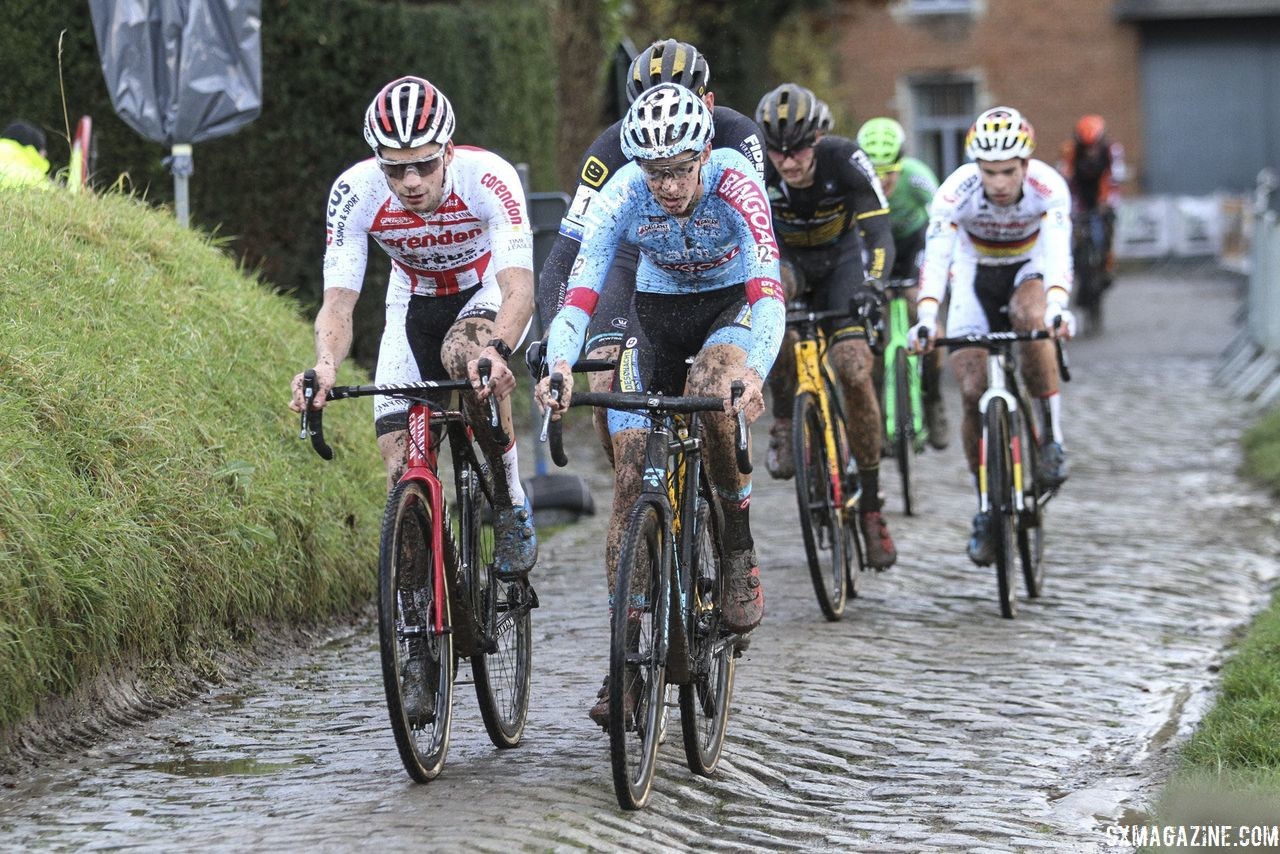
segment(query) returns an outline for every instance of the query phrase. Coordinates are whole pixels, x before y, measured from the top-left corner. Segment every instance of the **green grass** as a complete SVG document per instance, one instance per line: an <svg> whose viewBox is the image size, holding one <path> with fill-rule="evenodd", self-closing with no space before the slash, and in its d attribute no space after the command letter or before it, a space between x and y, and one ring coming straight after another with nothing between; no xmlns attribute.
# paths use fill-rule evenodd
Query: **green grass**
<svg viewBox="0 0 1280 854"><path fill-rule="evenodd" d="M0 616L0 730L17 723L45 698L66 693L121 661L196 661L212 638L242 636L256 620L309 621L371 601L385 477L372 438L369 404L335 405L325 425L338 459L324 464L297 435L297 417L287 410L288 381L313 355L310 326L290 299L270 293L205 238L133 199L9 191L0 211ZM352 370L341 381L362 381Z"/></svg>
<svg viewBox="0 0 1280 854"><path fill-rule="evenodd" d="M1163 820L1179 823L1275 823L1280 813L1280 594L1257 618L1234 649L1221 674L1221 690L1216 702L1183 750L1181 765L1165 790L1158 810ZM1280 495L1280 409L1266 416L1249 430L1243 440L1245 459L1242 474Z"/></svg>

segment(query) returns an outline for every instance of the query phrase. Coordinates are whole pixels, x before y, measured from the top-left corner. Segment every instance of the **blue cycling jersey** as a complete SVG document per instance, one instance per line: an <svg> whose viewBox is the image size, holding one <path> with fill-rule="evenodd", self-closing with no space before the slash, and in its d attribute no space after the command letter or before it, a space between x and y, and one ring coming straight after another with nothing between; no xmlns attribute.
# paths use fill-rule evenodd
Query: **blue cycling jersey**
<svg viewBox="0 0 1280 854"><path fill-rule="evenodd" d="M548 345L548 362L553 365L561 360L574 365L618 246L623 240L633 243L641 250L635 285L638 292L677 295L744 287L751 307L752 340L746 365L765 377L781 345L785 324L785 309L780 281L779 257L766 190L753 165L735 149L716 149L702 169L702 195L689 217L676 217L666 213L648 188L642 172L634 162L626 165L597 193L585 215L582 246L571 271L564 305L551 324Z"/></svg>

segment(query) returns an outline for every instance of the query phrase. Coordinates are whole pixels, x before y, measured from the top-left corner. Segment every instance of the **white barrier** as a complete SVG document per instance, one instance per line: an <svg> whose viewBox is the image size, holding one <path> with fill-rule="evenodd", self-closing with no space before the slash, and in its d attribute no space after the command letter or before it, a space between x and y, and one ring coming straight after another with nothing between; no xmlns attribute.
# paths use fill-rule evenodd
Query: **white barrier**
<svg viewBox="0 0 1280 854"><path fill-rule="evenodd" d="M1207 196L1153 196L1122 198L1118 201L1115 240L1115 253L1118 258L1149 259L1171 256L1178 257L1215 256L1222 250L1230 197L1216 194Z"/></svg>

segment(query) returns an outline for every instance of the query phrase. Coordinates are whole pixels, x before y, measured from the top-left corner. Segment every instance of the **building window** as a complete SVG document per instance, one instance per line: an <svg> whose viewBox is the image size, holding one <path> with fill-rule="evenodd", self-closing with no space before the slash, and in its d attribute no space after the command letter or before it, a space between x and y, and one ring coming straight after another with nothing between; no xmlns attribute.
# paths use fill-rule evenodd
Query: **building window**
<svg viewBox="0 0 1280 854"><path fill-rule="evenodd" d="M914 149L918 157L926 162L942 180L964 162L964 138L975 117L976 85L972 80L949 80L945 81L920 81L910 84L913 105L915 144Z"/></svg>

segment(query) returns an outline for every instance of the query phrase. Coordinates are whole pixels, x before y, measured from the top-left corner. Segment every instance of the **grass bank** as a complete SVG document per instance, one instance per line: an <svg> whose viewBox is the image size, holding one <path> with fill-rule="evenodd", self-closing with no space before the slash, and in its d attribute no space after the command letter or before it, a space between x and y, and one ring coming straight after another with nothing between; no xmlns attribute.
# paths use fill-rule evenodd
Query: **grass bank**
<svg viewBox="0 0 1280 854"><path fill-rule="evenodd" d="M0 210L0 571L0 733L28 717L41 701L70 693L124 662L184 662L208 655L209 646L244 637L261 621L306 622L371 602L384 483L367 405L335 406L325 425L339 457L326 465L297 436L297 421L286 409L288 380L313 352L310 328L290 299L270 293L204 237L179 227L170 216L125 197L8 192ZM340 381L362 379L349 370Z"/></svg>
<svg viewBox="0 0 1280 854"><path fill-rule="evenodd" d="M1280 593L1257 618L1233 650L1222 671L1220 696L1182 752L1181 764L1164 793L1159 811L1163 820L1184 824L1276 824L1280 816ZM1280 409L1253 425L1244 438L1245 462L1241 473L1280 496Z"/></svg>

